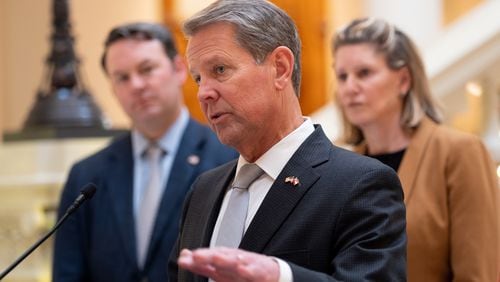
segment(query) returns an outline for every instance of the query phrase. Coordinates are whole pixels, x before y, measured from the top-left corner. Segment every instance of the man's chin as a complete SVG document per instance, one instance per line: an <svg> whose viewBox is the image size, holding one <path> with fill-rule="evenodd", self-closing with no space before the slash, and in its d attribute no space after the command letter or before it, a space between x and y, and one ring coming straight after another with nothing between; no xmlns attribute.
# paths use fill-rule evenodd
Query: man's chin
<svg viewBox="0 0 500 282"><path fill-rule="evenodd" d="M218 138L221 143L225 145L230 146L234 148L234 144L238 143L237 142L237 134L235 134L232 132L228 132L227 128L226 130L224 130L216 129L215 131Z"/></svg>
<svg viewBox="0 0 500 282"><path fill-rule="evenodd" d="M143 111L142 111L138 114L137 115L138 119L142 121L143 122L153 122L158 119L162 117L162 114L157 110L152 109L148 109Z"/></svg>

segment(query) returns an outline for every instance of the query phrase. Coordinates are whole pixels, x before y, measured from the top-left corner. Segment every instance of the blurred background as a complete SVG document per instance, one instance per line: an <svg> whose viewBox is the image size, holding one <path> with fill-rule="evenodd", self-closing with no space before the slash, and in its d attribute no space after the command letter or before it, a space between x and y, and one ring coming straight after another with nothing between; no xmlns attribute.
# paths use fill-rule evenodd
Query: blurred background
<svg viewBox="0 0 500 282"><path fill-rule="evenodd" d="M113 26L126 22L142 20L165 23L175 32L180 50L184 52L185 42L180 30L183 20L213 0L62 0L68 8L75 53L79 61L79 78L91 94L92 99L103 114L104 128L97 134L30 134L30 128L26 128L26 121L36 101L37 92L47 79L47 60L52 48L51 41L54 0L0 0L0 150L0 270L4 269L53 225L60 190L72 163L104 146L115 133L129 126L129 122L117 103L99 63L105 36ZM336 108L332 100L335 87L330 46L331 38L335 30L353 18L367 16L382 17L397 25L415 41L424 59L434 94L442 104L445 114L445 123L460 130L476 134L483 139L496 162L500 163L500 18L500 0L412 0L408 1L388 0L317 0L313 1L293 0L273 0L276 4L286 10L296 21L303 43L303 79L300 99L304 114L311 116L315 122L322 124L334 143L340 135L341 129ZM8 276L4 281L50 281L51 241L48 241ZM185 88L185 100L190 110L197 119L204 121L196 97L196 86L190 79Z"/></svg>

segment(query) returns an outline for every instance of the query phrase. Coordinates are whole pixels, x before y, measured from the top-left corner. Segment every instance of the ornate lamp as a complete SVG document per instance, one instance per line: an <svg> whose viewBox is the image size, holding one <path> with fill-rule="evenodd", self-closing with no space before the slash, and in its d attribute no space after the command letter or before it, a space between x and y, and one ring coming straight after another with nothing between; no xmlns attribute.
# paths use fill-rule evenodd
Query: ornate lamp
<svg viewBox="0 0 500 282"><path fill-rule="evenodd" d="M110 135L102 133L108 127L101 111L93 100L91 95L83 83L79 70L79 60L76 56L73 46L74 39L71 33L71 25L69 21L69 7L68 0L53 0L53 33L51 37L51 51L45 63L44 77L36 96L36 100L24 124L23 135L32 135L44 132L41 137L75 137L89 135Z"/></svg>

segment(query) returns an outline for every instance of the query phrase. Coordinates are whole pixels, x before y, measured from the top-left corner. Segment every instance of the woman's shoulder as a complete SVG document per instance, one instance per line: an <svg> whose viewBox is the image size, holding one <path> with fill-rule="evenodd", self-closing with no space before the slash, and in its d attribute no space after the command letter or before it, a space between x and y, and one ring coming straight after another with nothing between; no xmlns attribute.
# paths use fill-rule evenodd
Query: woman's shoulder
<svg viewBox="0 0 500 282"><path fill-rule="evenodd" d="M480 137L471 133L461 131L445 125L437 125L430 140L434 152L438 152L442 155L446 155L448 160L453 163L458 162L463 162L471 164L481 162L485 162L489 165L493 164L491 153L488 150Z"/></svg>
<svg viewBox="0 0 500 282"><path fill-rule="evenodd" d="M482 141L479 136L474 135L474 134L458 130L450 127L446 125L439 124L437 125L433 135L435 141L442 142L446 145L450 146L452 148L460 147L462 148L466 148L470 146L483 146Z"/></svg>
<svg viewBox="0 0 500 282"><path fill-rule="evenodd" d="M437 123L429 118L425 117L420 123L415 132L413 136L414 141L423 142L425 143L429 141L435 145L456 146L461 146L469 144L482 144L481 139L477 136L473 134L465 132L452 128L447 125Z"/></svg>

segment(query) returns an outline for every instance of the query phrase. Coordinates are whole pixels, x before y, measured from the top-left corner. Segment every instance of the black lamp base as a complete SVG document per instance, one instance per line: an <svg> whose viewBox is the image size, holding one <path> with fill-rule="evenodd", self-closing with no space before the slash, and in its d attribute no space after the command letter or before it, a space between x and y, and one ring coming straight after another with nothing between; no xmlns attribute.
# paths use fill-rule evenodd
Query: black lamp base
<svg viewBox="0 0 500 282"><path fill-rule="evenodd" d="M6 142L51 139L81 138L111 137L115 137L126 133L129 131L126 129L105 129L93 127L81 128L69 128L38 128L24 129L18 132L7 132L3 134L3 141Z"/></svg>

